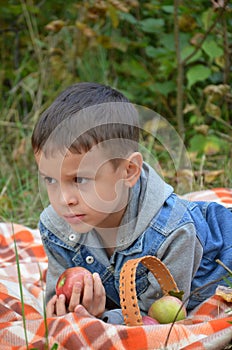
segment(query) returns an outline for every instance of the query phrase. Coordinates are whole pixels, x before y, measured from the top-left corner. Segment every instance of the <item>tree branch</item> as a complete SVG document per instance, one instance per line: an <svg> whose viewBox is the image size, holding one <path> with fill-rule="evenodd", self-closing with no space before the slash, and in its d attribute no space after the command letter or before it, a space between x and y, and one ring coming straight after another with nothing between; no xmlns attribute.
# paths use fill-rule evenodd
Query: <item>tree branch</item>
<svg viewBox="0 0 232 350"><path fill-rule="evenodd" d="M226 2L225 0L224 6L219 8L218 11L218 15L215 19L214 21L205 33L200 41L196 46L195 50L182 61L183 67L187 62L187 61L193 57L201 48L204 42L208 36L212 31L218 22L222 17L225 11L226 11L227 5L229 0L227 0Z"/></svg>
<svg viewBox="0 0 232 350"><path fill-rule="evenodd" d="M176 53L177 69L177 102L176 113L178 128L178 130L182 139L184 138L184 132L183 109L183 64L181 58L180 38L179 37L179 22L178 18L179 0L174 0L174 33L175 49Z"/></svg>

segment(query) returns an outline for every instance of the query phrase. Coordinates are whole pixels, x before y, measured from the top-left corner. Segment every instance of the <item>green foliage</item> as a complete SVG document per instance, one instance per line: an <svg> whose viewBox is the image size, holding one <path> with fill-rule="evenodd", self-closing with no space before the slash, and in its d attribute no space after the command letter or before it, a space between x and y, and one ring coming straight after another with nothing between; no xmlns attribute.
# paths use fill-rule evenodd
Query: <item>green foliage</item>
<svg viewBox="0 0 232 350"><path fill-rule="evenodd" d="M188 84L187 86L189 90L193 85L197 83L197 82L204 81L209 78L211 74L211 70L207 67L201 64L197 64L199 65L195 65L188 70L187 75Z"/></svg>
<svg viewBox="0 0 232 350"><path fill-rule="evenodd" d="M0 45L1 49L0 74L1 93L0 97L1 115L0 119L1 163L1 184L0 201L3 205L2 219L6 219L6 212L13 209L12 214L22 220L27 216L37 216L40 209L38 202L34 207L34 214L26 209L24 215L16 209L21 201L24 205L31 200L30 195L24 201L21 191L29 192L37 186L31 179L37 177L30 145L30 137L33 126L39 115L50 103L58 93L72 83L80 81L95 81L111 85L122 91L134 103L148 107L162 115L178 130L193 158L194 169L198 171L202 156L209 158L210 169L216 167L221 169L231 155L232 94L230 85L231 77L231 44L232 35L231 6L228 1L226 8L217 8L209 1L193 1L187 0L183 2L154 0L147 1L127 0L74 1L68 0L64 3L60 0L55 1L12 0L1 1L0 26ZM28 183L21 186L17 173L24 177L24 168L31 175ZM220 185L231 185L230 177L226 175L226 182L222 184L222 178L217 179ZM204 124L208 129L203 132L198 128ZM174 177L168 175L168 181ZM164 156L163 163L168 161ZM180 128L182 122L184 130Z"/></svg>

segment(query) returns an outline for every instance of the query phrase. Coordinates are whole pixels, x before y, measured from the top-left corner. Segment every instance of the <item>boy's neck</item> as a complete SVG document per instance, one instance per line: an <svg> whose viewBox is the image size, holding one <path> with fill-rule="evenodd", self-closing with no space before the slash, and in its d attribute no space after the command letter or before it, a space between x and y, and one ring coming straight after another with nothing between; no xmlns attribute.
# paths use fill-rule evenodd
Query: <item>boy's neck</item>
<svg viewBox="0 0 232 350"><path fill-rule="evenodd" d="M105 248L105 251L109 259L110 259L113 254L115 250L115 248L114 247L110 248L112 247L108 248Z"/></svg>
<svg viewBox="0 0 232 350"><path fill-rule="evenodd" d="M113 227L95 227L96 232L97 232L101 240L102 248L104 248L107 253L108 257L112 255L117 245L117 235L120 224L122 220L122 218L126 210L126 206L120 211L110 215L112 219L111 224L114 223Z"/></svg>
<svg viewBox="0 0 232 350"><path fill-rule="evenodd" d="M102 247L106 252L107 256L110 258L113 254L116 246L116 242L117 238L118 227L114 228L102 229L101 228L96 230L100 237L101 241Z"/></svg>

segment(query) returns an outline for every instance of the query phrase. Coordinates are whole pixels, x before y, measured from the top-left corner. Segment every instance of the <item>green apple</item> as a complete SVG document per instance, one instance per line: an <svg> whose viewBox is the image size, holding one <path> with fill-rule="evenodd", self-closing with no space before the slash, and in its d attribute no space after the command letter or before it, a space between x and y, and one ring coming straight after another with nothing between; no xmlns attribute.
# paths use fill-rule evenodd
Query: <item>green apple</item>
<svg viewBox="0 0 232 350"><path fill-rule="evenodd" d="M185 319L187 315L186 309L183 304L182 306L182 301L176 297L168 295L167 295L155 301L150 307L148 311L148 316L149 316L157 320L159 323L163 324L172 323L175 319L175 321L179 321ZM181 306L181 311L180 309Z"/></svg>

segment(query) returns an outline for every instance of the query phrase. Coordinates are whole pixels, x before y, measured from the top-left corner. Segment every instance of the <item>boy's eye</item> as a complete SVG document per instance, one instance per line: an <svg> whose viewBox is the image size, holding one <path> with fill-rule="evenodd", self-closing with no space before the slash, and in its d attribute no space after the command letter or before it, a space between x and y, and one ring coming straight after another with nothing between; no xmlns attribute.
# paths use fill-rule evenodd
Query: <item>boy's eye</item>
<svg viewBox="0 0 232 350"><path fill-rule="evenodd" d="M55 179L51 177L45 176L44 179L45 182L49 184L53 184L57 182L56 181Z"/></svg>
<svg viewBox="0 0 232 350"><path fill-rule="evenodd" d="M79 184L86 184L90 179L82 177L76 177L75 180L76 183Z"/></svg>

